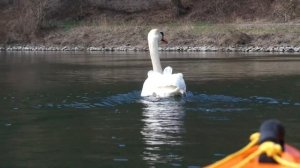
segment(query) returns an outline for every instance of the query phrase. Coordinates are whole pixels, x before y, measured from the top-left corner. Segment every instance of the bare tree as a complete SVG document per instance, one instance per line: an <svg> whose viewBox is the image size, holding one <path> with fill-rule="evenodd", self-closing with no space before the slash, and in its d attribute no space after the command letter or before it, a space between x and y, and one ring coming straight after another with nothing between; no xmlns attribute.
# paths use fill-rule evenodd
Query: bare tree
<svg viewBox="0 0 300 168"><path fill-rule="evenodd" d="M174 4L177 11L176 12L177 16L180 16L186 14L188 11L189 10L185 7L183 5L181 1L182 0L171 0L173 4Z"/></svg>

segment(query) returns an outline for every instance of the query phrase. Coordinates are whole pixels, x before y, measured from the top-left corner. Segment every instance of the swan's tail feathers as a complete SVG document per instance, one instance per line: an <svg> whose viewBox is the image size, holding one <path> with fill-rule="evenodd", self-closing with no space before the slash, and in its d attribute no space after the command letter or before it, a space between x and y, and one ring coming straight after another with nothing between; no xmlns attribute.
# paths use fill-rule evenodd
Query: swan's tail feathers
<svg viewBox="0 0 300 168"><path fill-rule="evenodd" d="M157 97L168 97L173 96L182 95L183 91L182 93L181 89L176 86L171 85L169 86L159 87L156 92L155 91Z"/></svg>
<svg viewBox="0 0 300 168"><path fill-rule="evenodd" d="M153 91L142 91L141 96L145 97L146 96L150 96L162 98L170 97L175 96L184 96L186 94L185 90L183 90L178 87L171 85L170 86L158 87L157 88L152 90Z"/></svg>

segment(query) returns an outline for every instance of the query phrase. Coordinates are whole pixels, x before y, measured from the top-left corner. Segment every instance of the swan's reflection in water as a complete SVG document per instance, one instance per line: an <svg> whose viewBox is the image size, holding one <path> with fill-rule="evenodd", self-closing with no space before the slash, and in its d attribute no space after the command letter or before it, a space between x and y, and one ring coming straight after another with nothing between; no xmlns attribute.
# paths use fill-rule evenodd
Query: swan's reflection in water
<svg viewBox="0 0 300 168"><path fill-rule="evenodd" d="M172 99L165 99L157 101L150 100L145 98L142 102L145 106L143 109L143 118L144 126L141 132L145 144L145 148L143 154L143 159L148 162L149 165L154 165L162 163L169 163L173 165L178 165L182 161L182 157L174 152L174 147L175 148L183 144L182 135L184 132L184 117L185 113L183 109L183 101L179 101Z"/></svg>

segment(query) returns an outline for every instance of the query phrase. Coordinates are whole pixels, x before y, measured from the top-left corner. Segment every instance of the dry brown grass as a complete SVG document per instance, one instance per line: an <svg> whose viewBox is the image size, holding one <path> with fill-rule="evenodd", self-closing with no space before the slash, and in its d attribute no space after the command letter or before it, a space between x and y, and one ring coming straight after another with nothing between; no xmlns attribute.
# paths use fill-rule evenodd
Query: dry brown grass
<svg viewBox="0 0 300 168"><path fill-rule="evenodd" d="M237 0L200 0L202 1L194 0L188 0L191 7L191 12L185 17L191 20L203 20L219 22L234 22L242 20L243 21L251 21L259 19L266 19L278 22L287 22L292 20L300 16L299 9L300 11L300 0Z"/></svg>
<svg viewBox="0 0 300 168"><path fill-rule="evenodd" d="M147 48L147 33L152 28L158 28L165 32L166 37L169 42L168 46L200 46L204 45L225 46L265 46L288 45L300 46L300 24L221 24L197 23L189 22L191 23L179 24L181 23L173 24L157 24L144 26L140 26L132 24L104 24L85 26L78 26L66 31L58 31L47 36L44 39L46 45L73 46L80 46L87 47L91 46L106 47L133 46L143 48Z"/></svg>
<svg viewBox="0 0 300 168"><path fill-rule="evenodd" d="M71 15L76 17L81 14L80 9L85 1L83 0L64 1L54 0L14 0L12 4L8 5L8 3L0 12L1 16L0 23L2 23L6 26L1 26L0 33L6 32L2 39L6 43L29 43L44 35L52 25L48 25L53 18L58 18L63 15L63 16L67 16ZM66 9L61 9L64 7Z"/></svg>
<svg viewBox="0 0 300 168"><path fill-rule="evenodd" d="M34 0L28 0L24 1L18 1L12 8L10 12L14 14L14 18L11 19L8 23L7 28L11 30L9 31L8 36L8 41L11 42L23 42L21 41L29 42L39 31L45 19L45 7L46 9L48 3L47 0L42 0L38 1ZM14 11L19 11L15 14Z"/></svg>
<svg viewBox="0 0 300 168"><path fill-rule="evenodd" d="M0 24L5 24L5 26L0 26L0 43L35 43L49 45L70 45L93 46L132 46L147 47L147 32L152 28L159 28L165 31L170 42L169 46L182 45L187 45L191 46L204 45L275 45L287 44L294 45L300 45L299 18L299 0L242 0L238 1L234 0L182 0L183 4L190 8L189 13L179 18L177 18L174 12L174 8L170 6L147 11L131 12L127 12L96 7L80 0L68 0L64 1L54 0L15 0L17 3L0 11L1 16L7 16L0 18ZM74 4L72 8L70 8L70 3Z"/></svg>

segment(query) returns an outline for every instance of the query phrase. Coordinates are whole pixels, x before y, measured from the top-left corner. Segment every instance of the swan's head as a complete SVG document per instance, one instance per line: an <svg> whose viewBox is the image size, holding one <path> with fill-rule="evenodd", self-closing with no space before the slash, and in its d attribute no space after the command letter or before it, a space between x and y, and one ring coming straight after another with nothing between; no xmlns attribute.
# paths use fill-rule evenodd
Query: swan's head
<svg viewBox="0 0 300 168"><path fill-rule="evenodd" d="M154 41L161 42L159 41L166 43L166 44L168 43L166 39L164 37L164 33L159 31L158 29L152 29L148 34L148 41Z"/></svg>

